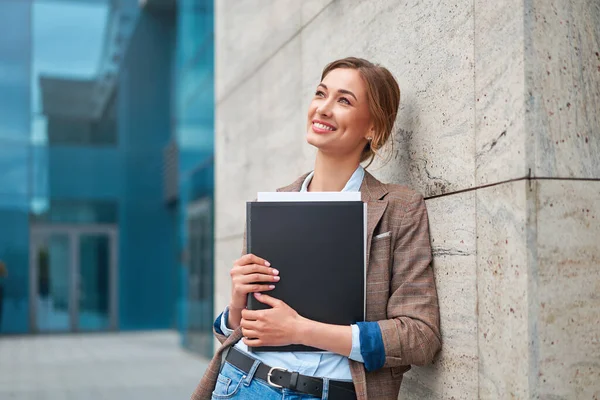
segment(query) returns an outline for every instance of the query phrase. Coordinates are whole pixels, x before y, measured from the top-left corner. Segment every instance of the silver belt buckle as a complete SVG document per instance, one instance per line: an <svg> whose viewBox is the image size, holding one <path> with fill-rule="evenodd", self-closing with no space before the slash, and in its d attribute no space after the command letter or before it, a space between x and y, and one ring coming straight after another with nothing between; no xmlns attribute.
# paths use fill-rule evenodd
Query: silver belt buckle
<svg viewBox="0 0 600 400"><path fill-rule="evenodd" d="M283 386L276 384L271 381L272 373L274 370L278 370L283 372L287 372L288 370L284 368L278 367L272 367L269 371L267 375L267 380L268 384L274 387L279 388L283 388Z"/></svg>

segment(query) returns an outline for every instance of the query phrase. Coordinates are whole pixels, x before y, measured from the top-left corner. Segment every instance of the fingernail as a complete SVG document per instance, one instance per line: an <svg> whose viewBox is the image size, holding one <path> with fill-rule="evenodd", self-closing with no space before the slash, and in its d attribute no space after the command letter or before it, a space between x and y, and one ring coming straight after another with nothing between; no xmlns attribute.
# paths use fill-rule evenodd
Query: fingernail
<svg viewBox="0 0 600 400"><path fill-rule="evenodd" d="M262 295L259 293L254 293L255 297L259 297Z"/></svg>
<svg viewBox="0 0 600 400"><path fill-rule="evenodd" d="M271 265L268 261L265 261L265 265L268 267Z"/></svg>
<svg viewBox="0 0 600 400"><path fill-rule="evenodd" d="M279 273L280 272L276 269L273 269L273 273L274 275L278 275Z"/></svg>
<svg viewBox="0 0 600 400"><path fill-rule="evenodd" d="M271 289L274 289L275 287L275 285L269 285L270 290Z"/></svg>
<svg viewBox="0 0 600 400"><path fill-rule="evenodd" d="M280 277L279 276L275 276L274 279L275 281L279 281L280 279Z"/></svg>

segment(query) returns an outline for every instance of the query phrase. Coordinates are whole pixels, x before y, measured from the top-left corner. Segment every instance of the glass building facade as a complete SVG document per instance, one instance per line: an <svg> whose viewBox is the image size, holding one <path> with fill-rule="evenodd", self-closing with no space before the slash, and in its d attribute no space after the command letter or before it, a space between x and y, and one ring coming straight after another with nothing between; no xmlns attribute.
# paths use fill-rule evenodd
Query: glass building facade
<svg viewBox="0 0 600 400"><path fill-rule="evenodd" d="M212 1L180 0L178 10L176 72L176 93L175 108L176 134L174 139L179 150L179 186L178 190L179 204L178 211L179 249L183 256L180 263L179 318L184 346L206 355L212 354L213 291L214 205L214 9Z"/></svg>
<svg viewBox="0 0 600 400"><path fill-rule="evenodd" d="M214 62L213 3L206 0L0 0L0 260L7 266L8 274L0 279L3 290L0 319L0 333L103 331L178 328L184 345L207 355L211 353L213 242Z"/></svg>

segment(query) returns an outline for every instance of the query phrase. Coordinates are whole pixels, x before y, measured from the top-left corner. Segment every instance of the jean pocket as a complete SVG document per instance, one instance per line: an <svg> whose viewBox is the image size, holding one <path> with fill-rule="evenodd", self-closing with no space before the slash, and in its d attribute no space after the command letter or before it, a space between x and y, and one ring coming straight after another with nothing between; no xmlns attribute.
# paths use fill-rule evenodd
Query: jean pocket
<svg viewBox="0 0 600 400"><path fill-rule="evenodd" d="M238 392L243 381L246 377L241 371L226 362L218 376L215 388L212 394L212 399L229 399L234 398Z"/></svg>

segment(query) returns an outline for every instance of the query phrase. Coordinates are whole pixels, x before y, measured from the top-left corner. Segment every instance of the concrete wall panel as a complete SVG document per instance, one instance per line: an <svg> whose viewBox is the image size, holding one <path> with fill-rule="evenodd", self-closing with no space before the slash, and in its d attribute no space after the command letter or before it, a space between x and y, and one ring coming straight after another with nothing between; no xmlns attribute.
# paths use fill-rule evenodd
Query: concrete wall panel
<svg viewBox="0 0 600 400"><path fill-rule="evenodd" d="M415 366L405 375L400 395L401 399L471 399L477 397L478 381L477 323L476 241L475 192L468 192L459 195L436 198L427 201L430 230L434 260L433 264L439 300L442 325L443 349L432 365L423 367Z"/></svg>
<svg viewBox="0 0 600 400"><path fill-rule="evenodd" d="M477 190L477 276L478 322L479 384L479 397L483 399L528 398L528 316L528 262L526 242L527 236L527 212L526 181L517 181Z"/></svg>
<svg viewBox="0 0 600 400"><path fill-rule="evenodd" d="M527 23L526 27L529 40L525 42L526 56L527 101L529 126L535 150L530 162L534 176L553 177L600 178L600 4L597 0L567 1L533 0L526 12Z"/></svg>
<svg viewBox="0 0 600 400"><path fill-rule="evenodd" d="M215 2L216 10L216 100L219 102L234 91L281 47L299 31L302 25L302 2L295 0L266 0L254 1L220 0Z"/></svg>
<svg viewBox="0 0 600 400"><path fill-rule="evenodd" d="M474 0L474 22L475 38L474 42L475 62L475 95L473 100L475 108L475 141L476 185L483 185L528 176L528 167L526 160L525 103L524 49L524 27L523 0L507 2L496 2L492 8L489 2L482 0Z"/></svg>
<svg viewBox="0 0 600 400"><path fill-rule="evenodd" d="M540 398L570 399L600 397L600 241L600 182L543 180L537 182L537 264L533 269L537 296L531 295L532 318L536 323L536 330L529 333L536 358L533 363L532 392Z"/></svg>
<svg viewBox="0 0 600 400"><path fill-rule="evenodd" d="M400 399L585 398L599 397L598 308L598 229L597 186L595 181L534 180L538 177L600 179L599 138L600 70L598 4L593 0L560 3L548 0L486 2L481 0L425 0L413 4L399 1L313 0L300 2L267 0L238 2L227 0L217 5L217 235L216 312L220 311L229 299L229 268L240 251L246 201L255 197L257 191L276 189L313 168L315 149L305 143L307 109L324 66L332 60L350 55L363 57L388 67L401 84L402 99L392 144L369 169L381 181L408 185L427 196L435 271L442 321L443 350L430 366L415 367L405 375Z"/></svg>

